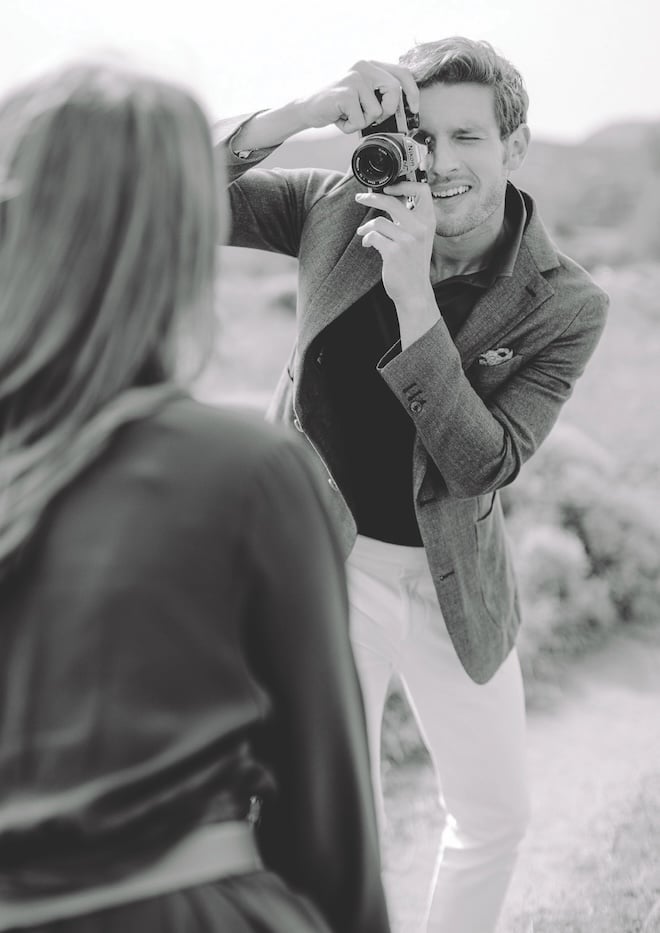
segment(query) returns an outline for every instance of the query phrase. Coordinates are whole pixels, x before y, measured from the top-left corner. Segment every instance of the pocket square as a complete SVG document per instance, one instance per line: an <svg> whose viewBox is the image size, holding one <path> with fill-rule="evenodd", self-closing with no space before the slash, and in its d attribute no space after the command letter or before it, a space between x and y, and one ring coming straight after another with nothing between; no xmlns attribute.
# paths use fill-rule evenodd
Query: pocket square
<svg viewBox="0 0 660 933"><path fill-rule="evenodd" d="M485 352L478 357L478 364L481 366L496 366L508 361L513 358L513 350L506 347L499 347L501 348L492 349Z"/></svg>

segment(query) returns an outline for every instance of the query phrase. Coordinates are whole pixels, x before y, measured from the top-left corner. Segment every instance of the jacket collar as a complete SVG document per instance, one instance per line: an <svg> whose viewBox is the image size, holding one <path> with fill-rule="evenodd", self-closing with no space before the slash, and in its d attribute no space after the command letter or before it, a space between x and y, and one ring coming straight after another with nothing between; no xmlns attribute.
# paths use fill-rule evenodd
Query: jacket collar
<svg viewBox="0 0 660 933"><path fill-rule="evenodd" d="M529 221L522 237L511 275L498 278L479 300L456 336L455 341L464 369L468 369L481 353L496 346L526 317L532 313L553 294L554 290L542 273L559 266L559 257L539 217L532 199L521 191Z"/></svg>
<svg viewBox="0 0 660 933"><path fill-rule="evenodd" d="M464 370L469 368L480 354L500 344L509 332L553 294L553 289L542 275L533 260L530 250L523 241L516 264L516 269L512 277L499 277L479 300L455 338L455 343L461 357Z"/></svg>

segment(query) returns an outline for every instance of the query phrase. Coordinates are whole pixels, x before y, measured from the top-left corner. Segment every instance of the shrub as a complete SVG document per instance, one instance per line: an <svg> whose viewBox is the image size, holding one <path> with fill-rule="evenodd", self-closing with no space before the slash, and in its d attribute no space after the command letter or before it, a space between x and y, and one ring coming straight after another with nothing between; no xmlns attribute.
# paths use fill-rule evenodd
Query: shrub
<svg viewBox="0 0 660 933"><path fill-rule="evenodd" d="M607 455L570 425L559 425L504 495L508 522L521 593L523 620L518 646L530 702L540 681L553 679L568 660L594 646L616 625L657 623L660 601L660 527L647 515L641 494L629 488Z"/></svg>
<svg viewBox="0 0 660 933"><path fill-rule="evenodd" d="M394 676L390 687L384 712L381 746L381 756L384 766L384 774L387 773L388 766L415 763L427 763L428 754L411 711L410 706L398 677Z"/></svg>

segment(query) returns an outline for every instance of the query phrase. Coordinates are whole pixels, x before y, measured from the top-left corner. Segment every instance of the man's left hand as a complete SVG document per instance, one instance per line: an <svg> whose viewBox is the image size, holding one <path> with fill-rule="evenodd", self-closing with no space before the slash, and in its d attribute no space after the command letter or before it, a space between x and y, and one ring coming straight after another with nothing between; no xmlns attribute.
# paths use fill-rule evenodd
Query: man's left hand
<svg viewBox="0 0 660 933"><path fill-rule="evenodd" d="M364 247L373 247L380 253L383 262L382 279L386 292L395 304L400 325L402 345L404 349L434 325L440 316L430 282L430 268L436 224L435 212L430 191L427 184L412 182L403 182L386 187L383 194L367 192L356 195L357 202L381 210L390 215L372 218L357 229ZM414 198L414 209L409 209L406 205L409 198Z"/></svg>

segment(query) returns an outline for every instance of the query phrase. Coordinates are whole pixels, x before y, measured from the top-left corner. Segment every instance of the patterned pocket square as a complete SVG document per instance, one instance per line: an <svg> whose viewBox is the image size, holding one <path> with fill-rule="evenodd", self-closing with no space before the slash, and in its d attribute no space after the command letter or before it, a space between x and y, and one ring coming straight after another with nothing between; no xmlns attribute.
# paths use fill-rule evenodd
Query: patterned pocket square
<svg viewBox="0 0 660 933"><path fill-rule="evenodd" d="M482 354L478 358L478 364L481 366L496 366L508 361L513 358L513 350L505 347L501 347L499 348L489 350Z"/></svg>

